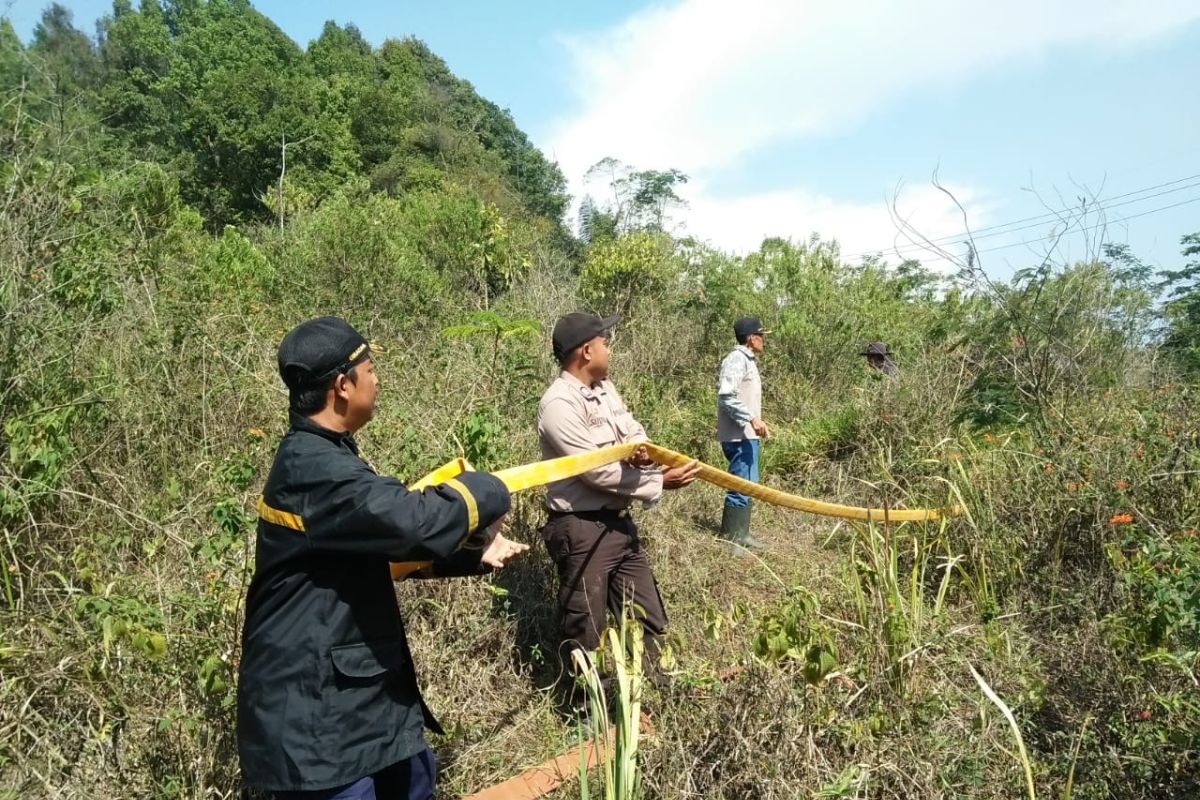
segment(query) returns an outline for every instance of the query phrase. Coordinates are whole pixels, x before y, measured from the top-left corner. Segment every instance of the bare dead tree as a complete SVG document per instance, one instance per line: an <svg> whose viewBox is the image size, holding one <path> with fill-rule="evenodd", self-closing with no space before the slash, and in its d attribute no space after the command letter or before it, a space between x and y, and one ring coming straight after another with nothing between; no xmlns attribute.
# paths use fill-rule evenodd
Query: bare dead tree
<svg viewBox="0 0 1200 800"><path fill-rule="evenodd" d="M1053 340L1060 324L1082 298L1084 278L1053 270L1055 260L1061 258L1064 243L1069 235L1083 235L1086 253L1083 260L1089 262L1100 258L1108 232L1105 211L1096 193L1072 181L1079 194L1070 202L1058 192L1059 205L1051 205L1035 190L1031 190L1047 213L1043 215L1051 229L1042 247L1035 250L1028 241L991 249L997 250L1015 246L1028 246L1038 260L1036 266L1018 273L1028 279L1019 293L988 275L982 258L989 248L980 248L967 209L955 193L941 182L937 168L931 176L931 184L952 202L962 219L963 237L930 238L899 209L900 184L896 187L887 207L896 231L895 254L901 258L900 247L917 248L958 268L958 278L983 293L998 309L1014 334L1015 354L1002 356L1002 360L1017 378L1017 388L1027 400L1045 408L1056 383L1058 348L1038 345L1039 337L1047 342ZM1057 289L1063 293L1046 315L1027 312L1039 306L1052 279L1064 277L1068 280ZM1084 340L1072 343L1070 361L1077 362L1099 331L1090 331ZM965 255L949 249L959 242L965 247ZM1064 417L1059 423L1069 424ZM907 246L898 243L903 238Z"/></svg>

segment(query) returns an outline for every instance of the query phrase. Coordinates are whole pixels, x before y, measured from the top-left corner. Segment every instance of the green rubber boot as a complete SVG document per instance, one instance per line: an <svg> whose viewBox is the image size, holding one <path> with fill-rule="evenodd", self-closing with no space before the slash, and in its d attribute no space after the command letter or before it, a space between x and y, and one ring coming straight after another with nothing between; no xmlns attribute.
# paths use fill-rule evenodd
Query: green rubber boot
<svg viewBox="0 0 1200 800"><path fill-rule="evenodd" d="M721 532L721 538L743 548L755 550L763 549L764 545L750 535L750 526L752 507L748 505L744 507L736 507L725 505L723 509Z"/></svg>

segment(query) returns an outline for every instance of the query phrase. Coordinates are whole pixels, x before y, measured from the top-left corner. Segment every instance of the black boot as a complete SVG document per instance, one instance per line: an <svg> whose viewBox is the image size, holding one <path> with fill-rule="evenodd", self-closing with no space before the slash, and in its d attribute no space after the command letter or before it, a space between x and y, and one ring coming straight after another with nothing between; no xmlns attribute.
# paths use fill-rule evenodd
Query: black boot
<svg viewBox="0 0 1200 800"><path fill-rule="evenodd" d="M721 532L721 538L741 547L749 549L761 549L765 546L750 535L751 506L737 507L725 505L723 509Z"/></svg>

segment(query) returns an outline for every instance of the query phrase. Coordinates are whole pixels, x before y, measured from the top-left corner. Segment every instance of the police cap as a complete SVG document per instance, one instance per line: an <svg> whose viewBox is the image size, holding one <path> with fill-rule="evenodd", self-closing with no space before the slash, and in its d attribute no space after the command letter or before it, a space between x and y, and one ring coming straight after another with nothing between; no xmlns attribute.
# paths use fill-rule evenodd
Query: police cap
<svg viewBox="0 0 1200 800"><path fill-rule="evenodd" d="M597 337L604 335L621 320L620 314L605 318L580 312L573 312L564 316L557 321L552 333L552 342L554 357L563 364L575 349Z"/></svg>

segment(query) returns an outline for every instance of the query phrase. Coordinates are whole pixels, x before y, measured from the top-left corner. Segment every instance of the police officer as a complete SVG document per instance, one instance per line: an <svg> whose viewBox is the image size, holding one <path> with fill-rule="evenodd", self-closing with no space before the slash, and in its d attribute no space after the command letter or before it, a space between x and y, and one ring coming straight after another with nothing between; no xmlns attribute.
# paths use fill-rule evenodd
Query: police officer
<svg viewBox="0 0 1200 800"><path fill-rule="evenodd" d="M501 565L526 548L486 531L511 508L508 490L496 477L474 471L420 492L410 492L398 480L378 475L361 457L353 435L374 415L378 384L368 342L348 323L332 316L306 321L287 334L278 350L279 373L289 390L291 428L281 442L259 504L255 571L248 591L238 694L238 747L245 783L281 798L356 800L434 797L435 766L422 729L441 730L422 698L389 573L389 561L432 561L436 576L479 574Z"/></svg>
<svg viewBox="0 0 1200 800"><path fill-rule="evenodd" d="M619 618L627 603L645 630L647 659L652 665L667 621L662 601L629 508L638 500L647 506L656 502L664 491L691 484L699 469L696 462L660 471L640 450L635 456L550 485L547 489L548 520L541 533L558 571L562 637L567 646L593 651L606 624L606 608ZM558 320L551 335L554 353L562 372L546 390L539 404L537 426L543 459L589 452L612 444L648 441L644 427L635 419L608 378L609 362L608 334L620 316L605 318L574 312Z"/></svg>

